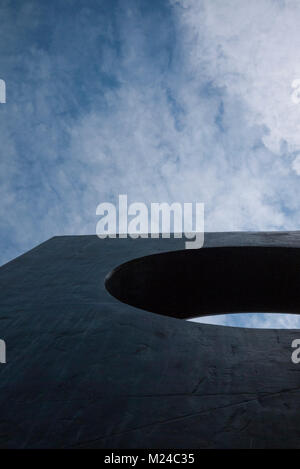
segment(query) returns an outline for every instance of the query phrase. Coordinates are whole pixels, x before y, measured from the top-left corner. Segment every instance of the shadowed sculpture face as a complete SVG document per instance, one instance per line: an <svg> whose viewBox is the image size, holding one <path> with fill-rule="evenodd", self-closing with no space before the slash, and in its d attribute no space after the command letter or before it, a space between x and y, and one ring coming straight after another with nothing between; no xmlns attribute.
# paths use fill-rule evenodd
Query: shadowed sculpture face
<svg viewBox="0 0 300 469"><path fill-rule="evenodd" d="M250 312L267 312L300 313L300 250L296 248L282 247L262 247L244 246L242 247L218 247L193 250L176 251L137 258L121 265L108 274L105 281L106 288L117 299L132 306L156 313L182 319L227 313Z"/></svg>

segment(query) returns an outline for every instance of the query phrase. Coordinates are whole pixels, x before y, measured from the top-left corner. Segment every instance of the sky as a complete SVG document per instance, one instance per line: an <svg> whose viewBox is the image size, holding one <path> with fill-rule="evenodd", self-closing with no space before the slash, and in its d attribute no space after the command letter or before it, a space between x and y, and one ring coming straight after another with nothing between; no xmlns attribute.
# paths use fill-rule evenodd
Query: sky
<svg viewBox="0 0 300 469"><path fill-rule="evenodd" d="M205 206L205 231L268 230L300 230L300 102L295 87L300 77L300 2L295 0L63 0L42 1L38 0L0 0L0 78L6 82L6 104L0 104L0 179L0 265L55 235L95 234L97 219L96 208L100 202L116 202L119 194L127 194L130 202L203 202ZM224 324L258 327L300 327L300 319L295 315L229 315L217 320Z"/></svg>

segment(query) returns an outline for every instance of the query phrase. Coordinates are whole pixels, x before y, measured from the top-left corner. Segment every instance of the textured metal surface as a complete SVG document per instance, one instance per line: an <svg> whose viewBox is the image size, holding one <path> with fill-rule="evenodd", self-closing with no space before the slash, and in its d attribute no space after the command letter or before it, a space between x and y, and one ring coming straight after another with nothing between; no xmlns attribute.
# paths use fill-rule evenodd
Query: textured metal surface
<svg viewBox="0 0 300 469"><path fill-rule="evenodd" d="M0 337L7 343L7 364L0 365L0 447L38 447L175 448L300 447L300 366L291 362L291 341L300 337L300 331L243 329L192 323L144 311L119 302L104 289L104 277L116 266L137 257L184 248L184 239L116 239L100 240L92 235L54 238L0 268ZM267 246L300 247L300 237L298 233L225 233L206 234L205 246Z"/></svg>

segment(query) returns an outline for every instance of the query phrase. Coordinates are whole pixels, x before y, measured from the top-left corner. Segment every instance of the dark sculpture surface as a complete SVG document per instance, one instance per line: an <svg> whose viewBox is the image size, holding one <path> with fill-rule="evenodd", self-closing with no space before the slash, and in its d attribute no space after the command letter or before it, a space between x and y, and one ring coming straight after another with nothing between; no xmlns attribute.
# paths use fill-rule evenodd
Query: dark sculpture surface
<svg viewBox="0 0 300 469"><path fill-rule="evenodd" d="M255 330L193 323L166 316L184 317L203 311L210 313L256 309L250 298L262 299L257 308L297 312L298 300L297 280L300 275L300 233L207 233L202 253L194 251L179 254L184 248L184 239L99 239L95 236L75 236L55 237L0 268L0 337L7 343L7 363L0 366L0 448L7 448L241 448L300 448L300 366L291 362L291 341L300 337L300 330ZM156 299L153 285L144 299L134 294L130 301L134 306L122 303L108 293L104 285L105 277L119 265L137 258L177 250L183 263L196 262L190 271L187 267L187 282L178 270L177 273L186 286L172 293L181 304L169 303L162 288L163 308ZM193 288L187 298L191 298L189 312L183 311L185 290L191 280ZM216 258L216 248L224 248L223 266L210 265ZM170 275L170 263L161 264L161 273ZM202 281L209 290L211 298L201 295ZM143 306L161 314L156 314L136 308L144 300ZM159 275L160 269L151 264L149 274ZM222 294L228 311L214 298ZM234 254L232 264L228 261L240 246L242 257ZM207 255L204 271L200 265ZM149 308L150 294L154 295L153 302ZM137 279L134 275L130 281L132 286ZM164 254L172 260L174 254ZM198 276L193 285L193 274Z"/></svg>

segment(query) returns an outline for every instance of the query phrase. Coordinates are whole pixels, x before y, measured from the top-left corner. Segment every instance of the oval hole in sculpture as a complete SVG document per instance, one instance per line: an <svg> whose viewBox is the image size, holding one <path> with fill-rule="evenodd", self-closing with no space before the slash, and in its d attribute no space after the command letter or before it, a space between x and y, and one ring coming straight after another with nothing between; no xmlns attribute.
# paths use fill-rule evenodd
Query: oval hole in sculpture
<svg viewBox="0 0 300 469"><path fill-rule="evenodd" d="M115 268L106 278L105 285L110 294L126 304L155 313L182 319L187 319L206 316L235 313L264 313L271 312L296 314L300 312L300 249L285 247L242 246L244 247L217 247L161 253L134 259Z"/></svg>

